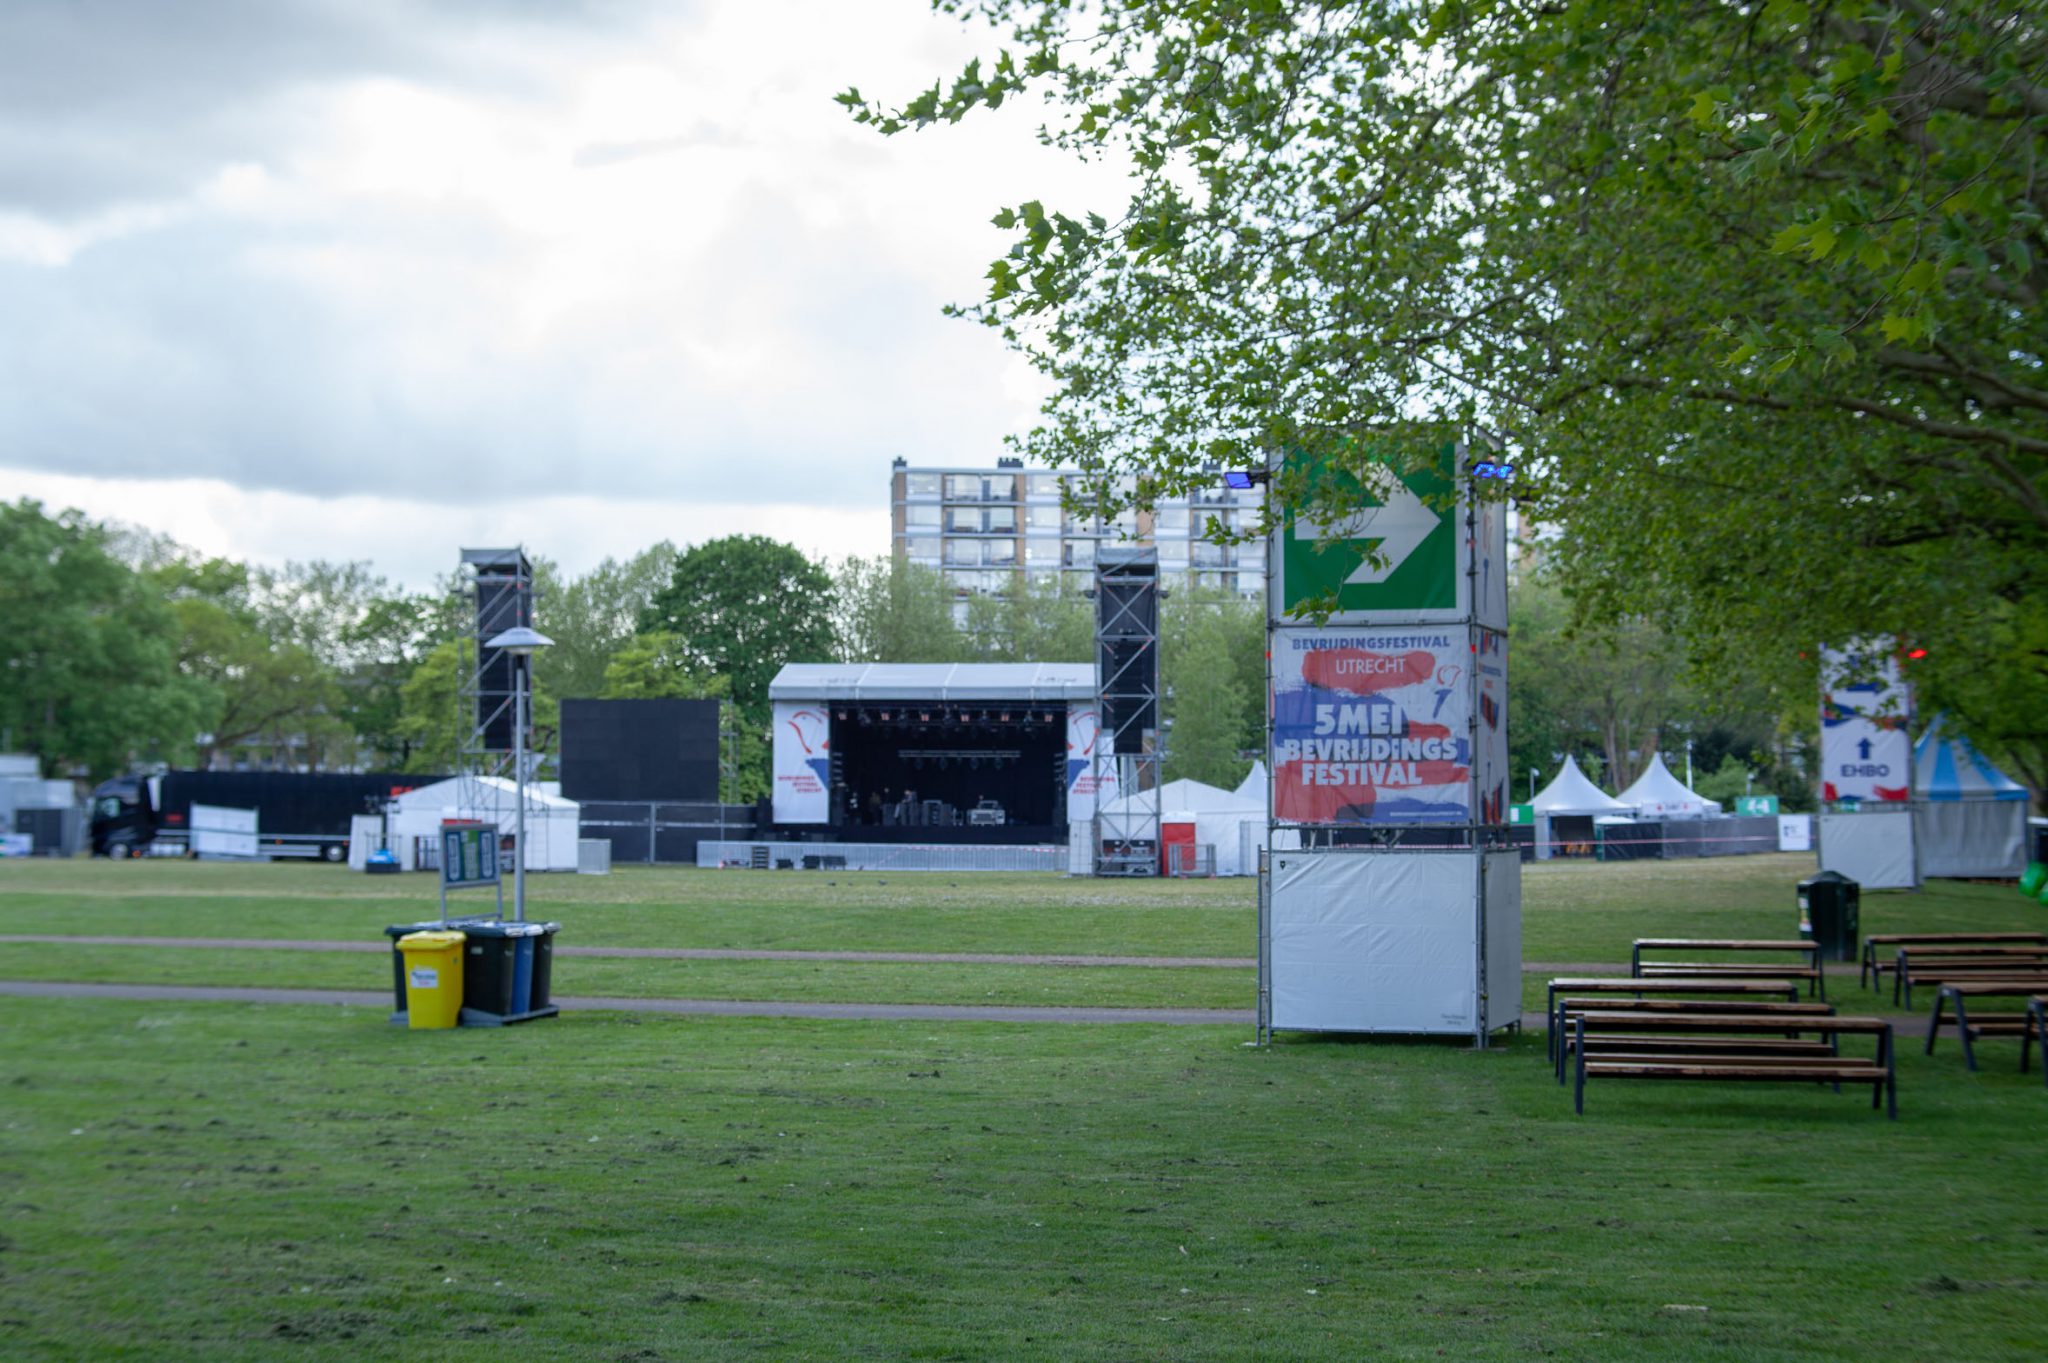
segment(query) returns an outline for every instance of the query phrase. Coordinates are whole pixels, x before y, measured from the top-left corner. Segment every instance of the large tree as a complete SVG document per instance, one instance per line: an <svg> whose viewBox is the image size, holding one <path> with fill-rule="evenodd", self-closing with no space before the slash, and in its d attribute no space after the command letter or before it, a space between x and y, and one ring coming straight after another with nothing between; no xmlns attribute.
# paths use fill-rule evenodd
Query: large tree
<svg viewBox="0 0 2048 1363"><path fill-rule="evenodd" d="M672 542L662 541L622 561L608 557L582 576L562 580L551 563L537 572L535 617L540 630L554 640L553 646L538 655L534 669L556 696L584 699L605 694L607 670L621 649L634 637L637 625L659 591L671 582L678 554Z"/></svg>
<svg viewBox="0 0 2048 1363"><path fill-rule="evenodd" d="M1803 4L1790 0L1456 0L1432 5L1321 0L939 0L940 9L981 12L1008 32L1003 52L896 109L845 94L856 116L892 132L1038 93L1048 96L1052 142L1131 165L1130 200L1114 212L1019 202L995 217L1015 238L970 314L1003 331L1055 385L1029 452L1080 468L1112 503L1119 474L1166 493L1291 446L1342 455L1372 428L1425 416L1490 434L1521 455L1530 509L1562 526L1558 565L1592 616L1657 615L1681 630L1704 662L1811 684L1812 643L1896 632L1953 661L1955 677L1997 680L1990 698L1930 670L1927 700L1965 710L1980 736L2022 746L2042 729L2039 708L2010 701L2048 685L2048 652L2032 646L2048 580L2048 234L2048 0Z"/></svg>
<svg viewBox="0 0 2048 1363"><path fill-rule="evenodd" d="M37 501L0 503L0 746L35 754L46 775L112 775L137 759L187 760L208 704L206 689L177 670L179 625L162 599L132 567L117 557L108 531L74 510L50 516Z"/></svg>
<svg viewBox="0 0 2048 1363"><path fill-rule="evenodd" d="M825 571L795 548L761 535L729 536L691 548L677 559L669 583L657 592L640 621L640 633L670 633L680 642L680 655L694 672L729 677L734 702L751 721L765 728L769 717L767 687L785 662L828 662L834 653L831 580Z"/></svg>
<svg viewBox="0 0 2048 1363"><path fill-rule="evenodd" d="M849 661L908 663L962 662L969 652L969 642L953 621L954 592L938 570L893 555L873 558L848 557L834 568L834 629L843 657Z"/></svg>

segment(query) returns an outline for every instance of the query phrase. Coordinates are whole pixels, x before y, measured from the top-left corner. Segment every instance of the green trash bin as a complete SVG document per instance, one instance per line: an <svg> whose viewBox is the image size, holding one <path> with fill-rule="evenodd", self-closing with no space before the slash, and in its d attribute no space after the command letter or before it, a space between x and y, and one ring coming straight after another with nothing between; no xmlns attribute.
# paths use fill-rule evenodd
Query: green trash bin
<svg viewBox="0 0 2048 1363"><path fill-rule="evenodd" d="M1837 872L1824 871L1798 884L1797 891L1802 920L1811 924L1801 932L1816 942L1821 960L1852 961L1857 959L1860 939L1860 884Z"/></svg>

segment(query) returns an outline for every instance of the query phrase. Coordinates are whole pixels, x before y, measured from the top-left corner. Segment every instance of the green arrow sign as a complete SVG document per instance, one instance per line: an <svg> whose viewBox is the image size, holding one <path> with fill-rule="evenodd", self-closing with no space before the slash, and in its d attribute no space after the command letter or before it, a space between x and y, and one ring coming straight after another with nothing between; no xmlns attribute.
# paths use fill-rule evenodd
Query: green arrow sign
<svg viewBox="0 0 2048 1363"><path fill-rule="evenodd" d="M1445 444L1435 467L1400 475L1388 464L1369 465L1356 482L1343 473L1324 473L1323 483L1349 484L1360 493L1361 508L1327 523L1286 511L1281 526L1279 609L1284 617L1302 618L1318 607L1333 606L1338 617L1364 613L1411 619L1429 612L1455 612L1460 608L1458 571L1459 518L1451 497L1454 487L1456 445Z"/></svg>

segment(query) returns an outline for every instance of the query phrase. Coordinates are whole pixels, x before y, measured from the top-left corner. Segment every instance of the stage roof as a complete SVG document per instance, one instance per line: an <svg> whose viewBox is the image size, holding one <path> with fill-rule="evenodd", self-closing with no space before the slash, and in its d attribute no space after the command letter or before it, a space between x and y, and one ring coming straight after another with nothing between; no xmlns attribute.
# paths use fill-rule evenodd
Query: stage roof
<svg viewBox="0 0 2048 1363"><path fill-rule="evenodd" d="M1096 699L1095 667L1084 663L997 663L993 664L786 664L770 684L769 695L773 701L812 702L861 701L924 701L955 702L1009 701L1042 702Z"/></svg>

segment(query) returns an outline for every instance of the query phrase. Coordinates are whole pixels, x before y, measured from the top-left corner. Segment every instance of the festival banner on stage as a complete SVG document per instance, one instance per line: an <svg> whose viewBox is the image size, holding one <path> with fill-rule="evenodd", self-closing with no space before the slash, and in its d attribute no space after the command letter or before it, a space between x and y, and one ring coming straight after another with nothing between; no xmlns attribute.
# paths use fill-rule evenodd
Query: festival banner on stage
<svg viewBox="0 0 2048 1363"><path fill-rule="evenodd" d="M1474 630L1476 647L1477 723L1474 730L1477 761L1476 794L1478 809L1474 822L1489 825L1507 824L1509 795L1512 776L1507 733L1507 688L1508 636L1492 629Z"/></svg>
<svg viewBox="0 0 2048 1363"><path fill-rule="evenodd" d="M1894 651L1889 645L1874 643L1847 650L1821 650L1822 714L1822 798L1826 801L1860 801L1903 802L1909 799L1911 750L1906 728L1911 714L1911 693L1902 678Z"/></svg>
<svg viewBox="0 0 2048 1363"><path fill-rule="evenodd" d="M1279 823L1305 825L1452 824L1474 823L1472 730L1474 646L1467 626L1422 626L1357 630L1277 629L1272 635L1274 819ZM1493 695L1505 744L1505 640L1495 656L1500 674ZM1503 818L1508 761L1502 751L1496 780Z"/></svg>
<svg viewBox="0 0 2048 1363"><path fill-rule="evenodd" d="M823 824L829 822L830 743L830 715L825 705L779 702L773 703L773 818L777 824Z"/></svg>
<svg viewBox="0 0 2048 1363"><path fill-rule="evenodd" d="M1098 748L1104 756L1111 750L1112 736L1101 729L1098 707L1093 703L1077 703L1067 707L1066 746L1066 816L1069 823L1078 823L1093 818L1099 805L1115 799L1118 793L1115 766L1105 765L1098 769Z"/></svg>

